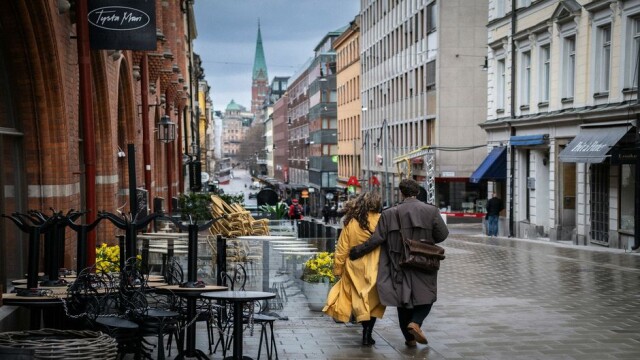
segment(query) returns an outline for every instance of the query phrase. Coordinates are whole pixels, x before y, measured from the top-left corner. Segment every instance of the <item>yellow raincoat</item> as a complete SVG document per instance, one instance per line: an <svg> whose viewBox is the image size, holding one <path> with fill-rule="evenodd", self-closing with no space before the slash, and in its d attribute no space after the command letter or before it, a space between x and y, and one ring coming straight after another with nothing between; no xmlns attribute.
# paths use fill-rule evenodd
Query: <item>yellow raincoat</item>
<svg viewBox="0 0 640 360"><path fill-rule="evenodd" d="M323 312L340 322L348 322L353 313L357 322L366 321L372 317L381 318L386 308L380 302L378 295L376 284L380 251L379 247L366 255L354 261L349 260L349 251L352 247L360 244L368 240L375 228L380 217L379 213L369 213L368 219L370 227L370 232L363 230L355 219L351 220L343 229L339 238L334 257L334 274L342 277L330 290Z"/></svg>

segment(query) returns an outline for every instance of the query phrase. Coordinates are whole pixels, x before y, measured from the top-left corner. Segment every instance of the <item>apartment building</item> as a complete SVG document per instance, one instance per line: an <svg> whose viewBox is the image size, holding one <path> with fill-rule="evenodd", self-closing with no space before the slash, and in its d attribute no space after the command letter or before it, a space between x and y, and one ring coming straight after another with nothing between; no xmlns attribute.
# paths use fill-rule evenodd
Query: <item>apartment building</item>
<svg viewBox="0 0 640 360"><path fill-rule="evenodd" d="M507 208L501 227L502 233L523 237L571 240L575 244L596 244L617 248L627 248L633 246L638 215L634 205L635 199L637 149L633 143L637 140L638 96L638 55L640 47L640 0L618 1L601 0L527 1L489 0L488 100L487 121L481 126L486 130L489 147L505 147L508 178L504 192Z"/></svg>
<svg viewBox="0 0 640 360"><path fill-rule="evenodd" d="M240 151L241 145L245 138L245 131L248 126L250 126L253 120L253 114L250 112L243 106L237 103L232 99L225 109L225 112L222 121L222 152L223 158L231 158L231 162L235 164L240 162Z"/></svg>
<svg viewBox="0 0 640 360"><path fill-rule="evenodd" d="M342 189L348 189L353 193L360 192L361 186L359 178L363 177L361 170L362 153L361 128L360 120L362 108L360 96L360 43L359 34L360 18L358 14L343 33L334 43L336 54L336 65L337 73L336 77L338 129L337 133L338 139L338 173L337 186Z"/></svg>
<svg viewBox="0 0 640 360"><path fill-rule="evenodd" d="M385 0L361 0L360 53L361 69L362 131L363 154L361 167L369 184L382 183L383 197L387 206L399 201L397 186L402 178L411 177L423 184L426 199L451 216L481 216L487 195L485 187L469 181L469 177L486 156L486 134L478 125L486 121L486 73L483 69L487 52L487 1Z"/></svg>

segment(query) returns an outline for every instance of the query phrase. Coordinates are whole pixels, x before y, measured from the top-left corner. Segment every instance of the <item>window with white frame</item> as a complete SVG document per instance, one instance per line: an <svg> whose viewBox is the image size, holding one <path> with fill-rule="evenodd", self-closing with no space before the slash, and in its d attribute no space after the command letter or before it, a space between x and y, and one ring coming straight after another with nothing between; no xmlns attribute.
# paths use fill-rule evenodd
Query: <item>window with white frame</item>
<svg viewBox="0 0 640 360"><path fill-rule="evenodd" d="M572 99L574 96L575 86L575 82L576 48L576 38L574 34L573 36L564 37L563 46L563 67L562 82L563 80L562 89L563 93L562 94L563 99Z"/></svg>
<svg viewBox="0 0 640 360"><path fill-rule="evenodd" d="M607 24L597 27L596 40L595 84L594 85L595 93L600 94L606 94L609 90L611 63L611 24Z"/></svg>
<svg viewBox="0 0 640 360"><path fill-rule="evenodd" d="M500 18L504 16L505 14L505 4L506 0L495 0L495 16L496 18Z"/></svg>
<svg viewBox="0 0 640 360"><path fill-rule="evenodd" d="M506 86L506 69L505 58L499 58L496 63L496 109L503 111L505 106Z"/></svg>
<svg viewBox="0 0 640 360"><path fill-rule="evenodd" d="M539 101L542 103L548 103L549 99L550 85L550 66L551 68L550 59L551 59L550 52L550 44L545 44L540 47L540 52L539 87Z"/></svg>
<svg viewBox="0 0 640 360"><path fill-rule="evenodd" d="M531 53L529 50L521 52L521 58L520 91L520 106L529 106L530 100L531 78Z"/></svg>
<svg viewBox="0 0 640 360"><path fill-rule="evenodd" d="M640 14L633 17L630 17L627 23L627 38L628 36L627 45L626 64L625 68L626 70L624 84L624 89L633 89L638 87L638 63L640 55Z"/></svg>
<svg viewBox="0 0 640 360"><path fill-rule="evenodd" d="M531 5L532 0L531 2L531 0L518 0L518 3L519 7L526 7L530 5Z"/></svg>

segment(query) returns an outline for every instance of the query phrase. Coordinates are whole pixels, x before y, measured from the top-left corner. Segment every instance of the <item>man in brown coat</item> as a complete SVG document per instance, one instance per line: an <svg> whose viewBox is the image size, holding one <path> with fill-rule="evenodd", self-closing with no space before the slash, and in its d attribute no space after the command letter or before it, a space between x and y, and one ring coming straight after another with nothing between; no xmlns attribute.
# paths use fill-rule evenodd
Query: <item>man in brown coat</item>
<svg viewBox="0 0 640 360"><path fill-rule="evenodd" d="M407 268L399 267L403 251L403 245L400 229L405 237L411 239L423 239L432 244L444 241L450 233L437 207L421 202L415 198L419 193L419 184L412 179L405 179L400 182L399 188L404 200L396 206L383 211L379 222L374 233L368 241L353 248L350 252L350 259L356 259L381 246L377 282L378 292L381 303L386 306L396 306L398 312L399 324L405 338L406 346L415 346L417 342L426 344L427 340L421 329L422 324L429 313L433 304L437 298L437 271L428 272Z"/></svg>

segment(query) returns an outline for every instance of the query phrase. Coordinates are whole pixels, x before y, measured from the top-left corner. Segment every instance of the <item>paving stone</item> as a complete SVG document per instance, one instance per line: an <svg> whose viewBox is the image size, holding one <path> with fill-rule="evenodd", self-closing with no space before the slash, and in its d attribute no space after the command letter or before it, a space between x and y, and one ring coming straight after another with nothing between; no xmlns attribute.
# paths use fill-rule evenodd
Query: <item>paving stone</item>
<svg viewBox="0 0 640 360"><path fill-rule="evenodd" d="M423 327L430 344L407 348L399 328L395 309L389 308L383 318L379 319L374 330L375 346L361 347L361 325L337 323L321 313L309 311L304 297L292 281L286 292L291 295L283 310L274 311L289 318L274 323L279 359L509 359L579 360L590 359L640 359L640 255L616 250L571 246L551 242L501 238L487 238L467 230L456 233L456 226L451 226L453 234L444 243L448 257L442 264L439 279L438 299ZM252 337L245 333L244 354L256 358L258 349L259 330ZM198 324L198 348L207 349L206 331L203 324ZM221 359L223 354L219 351L210 358ZM174 347L172 357L178 353Z"/></svg>

